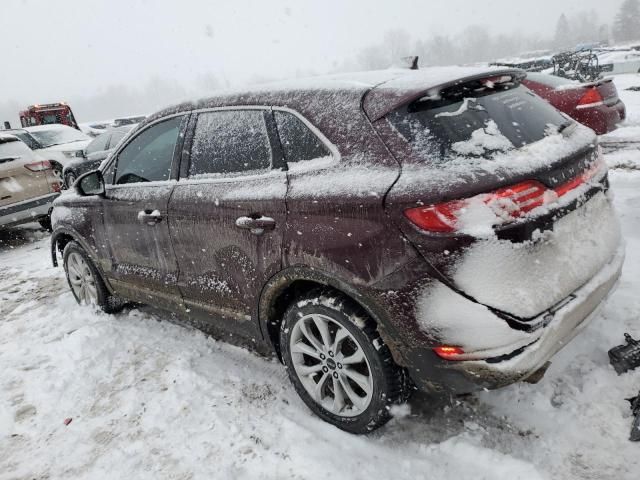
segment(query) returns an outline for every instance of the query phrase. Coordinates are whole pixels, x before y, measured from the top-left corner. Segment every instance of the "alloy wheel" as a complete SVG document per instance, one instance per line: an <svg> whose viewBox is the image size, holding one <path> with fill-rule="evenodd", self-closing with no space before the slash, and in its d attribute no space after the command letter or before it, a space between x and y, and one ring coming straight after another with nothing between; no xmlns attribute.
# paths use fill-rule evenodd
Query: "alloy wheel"
<svg viewBox="0 0 640 480"><path fill-rule="evenodd" d="M73 252L69 254L67 262L67 269L69 281L72 289L76 297L80 303L88 305L97 303L97 290L95 278L86 260L78 253Z"/></svg>
<svg viewBox="0 0 640 480"><path fill-rule="evenodd" d="M342 325L328 316L320 314L309 314L299 318L293 327L290 339L290 350L294 369L304 388L314 400L325 409L335 415L347 417L357 416L365 411L371 402L373 391L373 383L371 368L363 350L354 336Z"/></svg>

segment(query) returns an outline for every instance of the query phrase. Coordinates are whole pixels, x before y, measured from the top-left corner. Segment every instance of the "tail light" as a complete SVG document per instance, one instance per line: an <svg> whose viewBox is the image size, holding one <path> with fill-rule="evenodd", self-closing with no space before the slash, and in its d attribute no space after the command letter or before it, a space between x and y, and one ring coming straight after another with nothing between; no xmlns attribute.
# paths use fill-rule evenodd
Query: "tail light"
<svg viewBox="0 0 640 480"><path fill-rule="evenodd" d="M597 87L593 86L587 90L579 101L576 107L578 109L582 109L601 105L605 102Z"/></svg>
<svg viewBox="0 0 640 480"><path fill-rule="evenodd" d="M52 168L51 164L48 160L44 160L42 161L36 162L24 165L26 166L24 167L33 172L37 172L49 170Z"/></svg>
<svg viewBox="0 0 640 480"><path fill-rule="evenodd" d="M573 179L552 189L546 187L538 181L532 180L523 182L488 193L461 200L456 200L424 207L416 207L405 210L404 214L410 221L423 230L438 233L451 233L467 229L467 223L475 221L481 215L483 224L487 220L491 221L492 226L503 225L511 222L539 207L551 205L564 195L591 180L604 165L604 161L599 146L597 160L589 169Z"/></svg>
<svg viewBox="0 0 640 480"><path fill-rule="evenodd" d="M433 351L440 357L446 360L453 360L465 353L461 347L455 346L439 346L434 348L433 347Z"/></svg>

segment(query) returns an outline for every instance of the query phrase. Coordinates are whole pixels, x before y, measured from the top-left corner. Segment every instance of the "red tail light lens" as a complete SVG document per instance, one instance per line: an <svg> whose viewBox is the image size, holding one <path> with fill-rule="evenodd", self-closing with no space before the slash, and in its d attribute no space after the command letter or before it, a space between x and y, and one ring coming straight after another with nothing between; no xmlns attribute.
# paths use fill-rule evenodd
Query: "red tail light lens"
<svg viewBox="0 0 640 480"><path fill-rule="evenodd" d="M586 171L571 180L552 189L547 188L539 182L534 180L522 182L512 186L502 188L491 193L481 194L471 198L427 206L410 208L404 211L405 216L414 224L425 231L439 233L451 233L462 230L461 219L471 209L485 206L483 214L488 213L493 216L493 225L502 225L510 222L541 206L553 204L559 198L591 180L604 166L604 160L599 150L597 161Z"/></svg>
<svg viewBox="0 0 640 480"><path fill-rule="evenodd" d="M25 165L25 168L33 172L36 172L49 170L52 168L50 162L47 160L43 160L45 161L41 161L32 163Z"/></svg>
<svg viewBox="0 0 640 480"><path fill-rule="evenodd" d="M579 101L577 107L575 107L579 109L602 105L604 100L600 93L597 89L597 87L590 87L585 93Z"/></svg>
<svg viewBox="0 0 640 480"><path fill-rule="evenodd" d="M434 348L433 347L434 352L440 357L447 360L452 360L459 356L465 354L464 350L460 347L454 346L439 346Z"/></svg>
<svg viewBox="0 0 640 480"><path fill-rule="evenodd" d="M428 231L442 233L451 233L457 230L460 217L472 204L480 201L487 205L496 216L496 220L509 221L521 216L537 207L543 205L546 188L537 181L527 181L486 194L482 194L467 200L458 200L430 206L413 208L409 209L404 212L408 219L421 228Z"/></svg>

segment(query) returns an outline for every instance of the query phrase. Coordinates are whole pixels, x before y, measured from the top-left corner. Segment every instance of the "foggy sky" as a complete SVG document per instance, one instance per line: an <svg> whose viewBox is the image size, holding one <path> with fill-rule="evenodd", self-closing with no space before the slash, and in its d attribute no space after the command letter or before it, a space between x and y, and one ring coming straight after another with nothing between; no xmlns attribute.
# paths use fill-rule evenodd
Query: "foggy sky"
<svg viewBox="0 0 640 480"><path fill-rule="evenodd" d="M432 33L457 33L469 25L484 25L496 33L522 32L544 36L552 34L559 14L594 8L601 17L598 22L611 22L622 0L539 0L525 1L503 0L398 0L390 1L354 0L266 0L260 1L160 0L0 0L0 101L19 101L27 104L94 95L115 84L140 86L154 77L171 80L189 86L209 72L230 85L262 78L295 76L299 72L327 72L364 47L380 40L386 30L404 27L414 38L427 37Z"/></svg>

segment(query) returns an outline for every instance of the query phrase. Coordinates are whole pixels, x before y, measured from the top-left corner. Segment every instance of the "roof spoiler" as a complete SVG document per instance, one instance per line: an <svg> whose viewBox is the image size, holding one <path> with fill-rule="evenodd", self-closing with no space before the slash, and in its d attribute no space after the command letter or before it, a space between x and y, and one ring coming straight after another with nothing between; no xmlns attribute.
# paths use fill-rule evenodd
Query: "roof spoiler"
<svg viewBox="0 0 640 480"><path fill-rule="evenodd" d="M526 77L526 72L520 69L485 69L480 73L464 76L426 87L421 83L420 72L428 72L429 69L415 72L416 77L407 81L408 75L414 75L408 73L404 76L398 77L378 85L367 93L364 99L363 107L371 122L375 122L400 107L426 96L436 95L444 89L462 85L472 82L489 78L507 76L511 77L514 82L519 82Z"/></svg>

